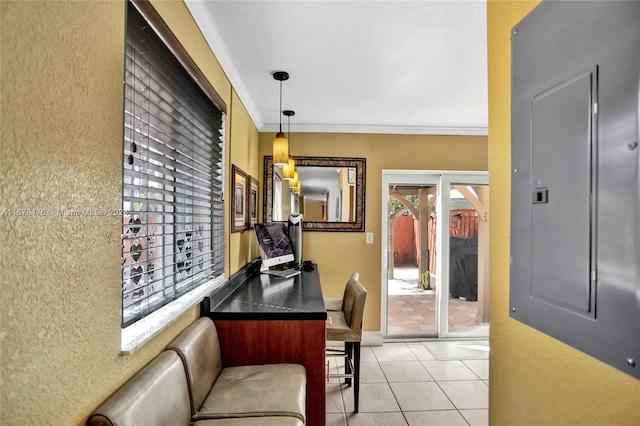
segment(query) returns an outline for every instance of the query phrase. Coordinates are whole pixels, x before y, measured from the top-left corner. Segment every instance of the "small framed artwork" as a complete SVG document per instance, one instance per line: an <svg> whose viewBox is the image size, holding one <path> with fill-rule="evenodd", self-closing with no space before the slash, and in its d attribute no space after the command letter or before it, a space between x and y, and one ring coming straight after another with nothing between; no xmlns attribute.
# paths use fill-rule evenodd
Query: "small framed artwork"
<svg viewBox="0 0 640 426"><path fill-rule="evenodd" d="M257 222L258 214L258 188L259 184L258 180L251 176L249 176L249 180L248 203L248 219L247 228L252 229Z"/></svg>
<svg viewBox="0 0 640 426"><path fill-rule="evenodd" d="M241 232L247 229L248 217L247 199L248 183L248 175L235 165L232 164L231 189L231 232Z"/></svg>

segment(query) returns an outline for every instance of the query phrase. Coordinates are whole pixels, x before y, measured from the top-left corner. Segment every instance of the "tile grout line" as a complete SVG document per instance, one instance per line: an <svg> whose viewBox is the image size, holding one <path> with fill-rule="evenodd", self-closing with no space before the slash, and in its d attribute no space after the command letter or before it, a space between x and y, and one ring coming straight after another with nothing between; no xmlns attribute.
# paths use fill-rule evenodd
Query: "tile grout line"
<svg viewBox="0 0 640 426"><path fill-rule="evenodd" d="M390 383L386 373L380 364L380 361L376 355L374 350L373 352L374 356L379 367L382 373L385 378L386 383L390 390L398 407L403 418L407 426L409 425L408 419L406 417L405 412L402 408L399 400ZM415 355L408 346L405 342L404 345L412 354L415 358Z"/></svg>

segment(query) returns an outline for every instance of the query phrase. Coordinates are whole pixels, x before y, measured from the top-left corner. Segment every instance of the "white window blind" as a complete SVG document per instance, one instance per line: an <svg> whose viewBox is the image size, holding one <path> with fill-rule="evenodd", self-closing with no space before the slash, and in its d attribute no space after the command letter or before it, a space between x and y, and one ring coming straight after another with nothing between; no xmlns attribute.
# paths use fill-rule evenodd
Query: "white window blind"
<svg viewBox="0 0 640 426"><path fill-rule="evenodd" d="M122 248L122 326L126 327L210 279L224 274L224 209L221 195L223 190L224 113L220 111L135 7L128 2L126 45L124 99L123 185L122 197L123 217Z"/></svg>

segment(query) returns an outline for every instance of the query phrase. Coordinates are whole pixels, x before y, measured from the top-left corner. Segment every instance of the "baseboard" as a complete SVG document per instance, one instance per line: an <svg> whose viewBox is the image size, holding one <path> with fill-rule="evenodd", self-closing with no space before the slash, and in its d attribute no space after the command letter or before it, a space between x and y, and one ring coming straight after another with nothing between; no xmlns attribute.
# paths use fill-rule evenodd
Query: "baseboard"
<svg viewBox="0 0 640 426"><path fill-rule="evenodd" d="M382 346L383 342L383 336L382 332L378 331L363 331L362 340L362 346Z"/></svg>

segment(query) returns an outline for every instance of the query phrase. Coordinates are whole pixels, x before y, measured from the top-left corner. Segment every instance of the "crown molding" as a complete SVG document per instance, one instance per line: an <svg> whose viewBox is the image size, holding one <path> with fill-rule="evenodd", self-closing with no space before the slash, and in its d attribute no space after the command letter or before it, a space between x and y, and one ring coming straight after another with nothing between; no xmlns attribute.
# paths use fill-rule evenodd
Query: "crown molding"
<svg viewBox="0 0 640 426"><path fill-rule="evenodd" d="M349 133L372 134L394 134L417 135L455 135L478 136L488 136L488 127L470 127L421 126L397 126L375 125L351 125L329 124L312 124L296 123L294 131L302 133ZM260 128L260 132L278 132L278 124L265 124Z"/></svg>

